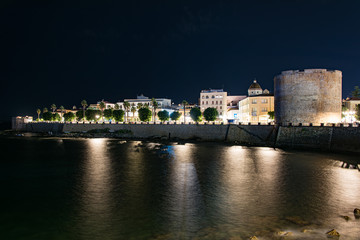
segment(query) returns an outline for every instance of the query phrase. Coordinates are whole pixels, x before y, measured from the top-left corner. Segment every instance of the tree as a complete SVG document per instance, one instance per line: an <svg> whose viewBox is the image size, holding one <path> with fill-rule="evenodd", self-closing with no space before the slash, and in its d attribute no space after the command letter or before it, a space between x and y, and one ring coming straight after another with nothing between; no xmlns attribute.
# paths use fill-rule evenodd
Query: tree
<svg viewBox="0 0 360 240"><path fill-rule="evenodd" d="M63 115L64 107L62 106L60 106L61 113L61 117L63 117Z"/></svg>
<svg viewBox="0 0 360 240"><path fill-rule="evenodd" d="M38 116L37 121L41 120L40 119L41 110L39 109L37 109L37 114Z"/></svg>
<svg viewBox="0 0 360 240"><path fill-rule="evenodd" d="M195 107L196 108L192 108L190 111L190 115L193 121L197 122L201 122L202 120L202 115L200 109Z"/></svg>
<svg viewBox="0 0 360 240"><path fill-rule="evenodd" d="M143 103L138 103L137 105L137 109L139 109L143 107Z"/></svg>
<svg viewBox="0 0 360 240"><path fill-rule="evenodd" d="M360 90L359 86L355 86L354 89L354 91L352 91L352 97L354 97L359 98L360 96Z"/></svg>
<svg viewBox="0 0 360 240"><path fill-rule="evenodd" d="M268 114L270 120L274 120L275 115L274 111L269 111Z"/></svg>
<svg viewBox="0 0 360 240"><path fill-rule="evenodd" d="M46 107L43 109L43 113L48 112L48 109Z"/></svg>
<svg viewBox="0 0 360 240"><path fill-rule="evenodd" d="M210 107L206 109L205 110L203 114L203 115L206 121L215 121L219 114L216 108L210 108Z"/></svg>
<svg viewBox="0 0 360 240"><path fill-rule="evenodd" d="M181 115L181 113L176 111L176 113L174 110L174 112L170 114L170 116L171 120L176 121L180 119Z"/></svg>
<svg viewBox="0 0 360 240"><path fill-rule="evenodd" d="M104 119L103 119L104 117L103 113L105 108L105 104L104 101L101 101L99 105L99 106L101 113L102 120L104 121Z"/></svg>
<svg viewBox="0 0 360 240"><path fill-rule="evenodd" d="M43 112L43 119L46 121L52 121L52 113L51 113L47 111L48 112Z"/></svg>
<svg viewBox="0 0 360 240"><path fill-rule="evenodd" d="M126 119L124 120L128 121L128 114L130 106L130 103L126 101L125 100L123 104L126 116Z"/></svg>
<svg viewBox="0 0 360 240"><path fill-rule="evenodd" d="M87 109L85 112L86 119L89 121L97 121L101 115L101 111L99 110Z"/></svg>
<svg viewBox="0 0 360 240"><path fill-rule="evenodd" d="M119 104L116 103L114 107L115 110L119 110L120 108Z"/></svg>
<svg viewBox="0 0 360 240"><path fill-rule="evenodd" d="M357 104L355 110L355 118L358 120L356 121L360 121L360 104Z"/></svg>
<svg viewBox="0 0 360 240"><path fill-rule="evenodd" d="M69 113L65 113L64 116L63 115L65 121L70 122L74 120L75 118L75 114L71 112L67 112Z"/></svg>
<svg viewBox="0 0 360 240"><path fill-rule="evenodd" d="M158 108L158 104L155 98L152 98L151 101L153 112L153 120L155 124L156 118L156 109Z"/></svg>
<svg viewBox="0 0 360 240"><path fill-rule="evenodd" d="M165 110L161 110L163 111L159 111L157 115L158 115L159 118L162 122L167 121L169 120L170 116L169 117L169 112Z"/></svg>
<svg viewBox="0 0 360 240"><path fill-rule="evenodd" d="M117 122L123 122L124 120L124 111L122 110L114 110L113 113L114 120Z"/></svg>
<svg viewBox="0 0 360 240"><path fill-rule="evenodd" d="M53 113L52 116L52 121L61 121L61 118L59 114L57 113Z"/></svg>
<svg viewBox="0 0 360 240"><path fill-rule="evenodd" d="M111 109L105 109L104 112L104 116L106 120L111 120L113 117L113 110Z"/></svg>
<svg viewBox="0 0 360 240"><path fill-rule="evenodd" d="M76 119L77 121L81 121L82 118L83 120L83 111L77 111L76 114Z"/></svg>
<svg viewBox="0 0 360 240"><path fill-rule="evenodd" d="M131 110L133 117L133 121L135 121L135 113L137 110L134 104L131 108Z"/></svg>
<svg viewBox="0 0 360 240"><path fill-rule="evenodd" d="M186 105L188 105L188 102L185 100L183 100L182 103L184 111L184 125L186 123L185 116Z"/></svg>
<svg viewBox="0 0 360 240"><path fill-rule="evenodd" d="M139 117L141 122L142 121L147 122L151 120L152 113L151 112L148 108L144 107L142 109L141 107L138 111Z"/></svg>
<svg viewBox="0 0 360 240"><path fill-rule="evenodd" d="M54 104L52 104L51 107L53 113L54 113L56 109L56 105Z"/></svg>
<svg viewBox="0 0 360 240"><path fill-rule="evenodd" d="M82 100L81 103L81 104L83 108L83 118L85 121L85 109L87 105L88 105L86 100Z"/></svg>

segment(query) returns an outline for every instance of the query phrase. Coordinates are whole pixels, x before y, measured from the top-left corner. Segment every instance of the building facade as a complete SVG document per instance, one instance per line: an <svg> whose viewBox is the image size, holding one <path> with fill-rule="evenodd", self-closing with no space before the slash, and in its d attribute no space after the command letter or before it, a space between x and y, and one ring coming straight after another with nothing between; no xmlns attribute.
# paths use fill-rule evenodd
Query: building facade
<svg viewBox="0 0 360 240"><path fill-rule="evenodd" d="M208 90L202 90L200 93L200 99L199 101L200 109L203 113L207 108L213 108L217 109L218 113L219 113L218 120L225 122L229 120L233 121L237 120L238 114L238 102L247 96L232 96L230 95L222 89L210 89Z"/></svg>
<svg viewBox="0 0 360 240"><path fill-rule="evenodd" d="M267 123L270 121L268 112L274 111L274 97L266 88L264 91L255 79L254 82L249 86L248 92L249 96L239 101L239 122L246 123Z"/></svg>
<svg viewBox="0 0 360 240"><path fill-rule="evenodd" d="M210 89L208 90L202 90L200 93L200 108L201 112L204 112L204 110L211 107L212 108L216 108L219 114L219 120L225 121L227 117L227 92L226 92L222 89Z"/></svg>

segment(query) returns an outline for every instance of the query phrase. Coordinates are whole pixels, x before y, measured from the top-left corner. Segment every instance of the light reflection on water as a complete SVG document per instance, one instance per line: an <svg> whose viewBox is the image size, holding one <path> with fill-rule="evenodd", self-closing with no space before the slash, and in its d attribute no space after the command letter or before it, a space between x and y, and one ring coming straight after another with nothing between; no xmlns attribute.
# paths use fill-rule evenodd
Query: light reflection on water
<svg viewBox="0 0 360 240"><path fill-rule="evenodd" d="M9 194L10 200L5 203L10 206L2 211L8 222L0 222L7 228L1 229L3 233L27 211L28 206L55 206L51 214L52 221L22 225L5 235L7 239L23 239L29 232L40 231L42 235L37 234L36 239L244 239L256 234L261 239L278 239L277 231L293 231L293 239L327 239L324 233L335 227L342 235L341 239L360 239L360 220L355 220L352 211L360 206L360 172L356 170L341 168L341 161L353 161L357 157L320 153L276 150L269 148L233 146L213 143L199 143L180 145L174 144L166 145L136 141L124 142L107 139L67 139L52 141L44 139L39 141L21 142L11 161L3 162L0 174L4 180L11 181L25 174L27 187L23 188L17 186L18 192L42 192L44 201L31 194L27 194L27 206L17 200L17 195ZM35 219L47 214L49 209L39 207L32 215ZM57 154L52 161L44 161L48 155L46 149ZM347 215L352 219L346 222L341 215ZM312 233L301 233L305 229L312 230ZM39 185L39 179L47 183ZM54 228L57 233L54 238Z"/></svg>

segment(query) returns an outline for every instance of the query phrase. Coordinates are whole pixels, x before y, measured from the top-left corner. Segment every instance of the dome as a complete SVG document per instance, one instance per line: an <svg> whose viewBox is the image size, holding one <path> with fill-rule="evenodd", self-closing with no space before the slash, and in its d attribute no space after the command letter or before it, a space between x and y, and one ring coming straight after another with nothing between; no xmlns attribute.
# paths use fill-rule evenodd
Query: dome
<svg viewBox="0 0 360 240"><path fill-rule="evenodd" d="M254 82L250 85L249 89L261 89L261 87L257 82L255 79Z"/></svg>

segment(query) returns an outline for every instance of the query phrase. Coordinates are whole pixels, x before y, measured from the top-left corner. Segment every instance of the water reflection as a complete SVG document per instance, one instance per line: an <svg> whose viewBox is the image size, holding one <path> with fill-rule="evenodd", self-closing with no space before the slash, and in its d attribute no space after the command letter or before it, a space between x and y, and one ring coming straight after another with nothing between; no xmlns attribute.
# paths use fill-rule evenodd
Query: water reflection
<svg viewBox="0 0 360 240"><path fill-rule="evenodd" d="M203 202L201 190L199 184L198 175L196 170L196 166L194 162L193 155L196 151L196 145L190 144L185 145L169 146L166 148L170 155L169 160L170 159L168 181L165 195L167 218L167 224L171 231L175 232L177 238L184 239L188 234L199 230L199 226L202 216L202 210Z"/></svg>
<svg viewBox="0 0 360 240"><path fill-rule="evenodd" d="M90 235L94 239L99 239L110 234L109 230L111 229L112 213L112 209L113 203L110 194L112 190L112 176L110 166L110 161L107 150L107 139L90 139L86 141L87 145L86 158L84 159L83 170L83 176L81 182L80 194L81 204L80 219L83 221L77 222L80 224L79 229L79 237L83 239L89 239Z"/></svg>

